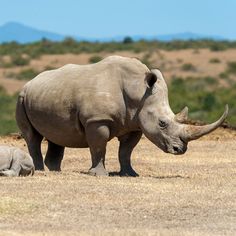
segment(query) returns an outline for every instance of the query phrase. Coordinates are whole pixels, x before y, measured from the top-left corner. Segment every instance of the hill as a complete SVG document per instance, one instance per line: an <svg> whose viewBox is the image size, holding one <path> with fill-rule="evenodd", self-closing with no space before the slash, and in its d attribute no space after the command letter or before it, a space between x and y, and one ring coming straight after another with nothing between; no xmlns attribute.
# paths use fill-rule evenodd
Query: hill
<svg viewBox="0 0 236 236"><path fill-rule="evenodd" d="M47 39L51 41L61 41L65 39L68 35L57 34L59 33L50 32L43 30L36 29L32 27L16 22L8 22L0 27L0 43L3 43L15 41L19 43L29 43L39 41L43 39L43 38ZM146 40L150 41L153 40L165 41L166 42L176 40L195 40L206 39L219 40L223 40L223 37L218 36L206 35L197 34L190 32L184 32L180 33L173 34L155 35L148 36L142 35L136 35L132 36L133 41ZM104 42L116 41L118 42L122 41L125 37L125 35L115 36L116 37L93 38L88 38L74 35L76 36L72 36L75 40L80 41L86 41L93 42L97 41Z"/></svg>
<svg viewBox="0 0 236 236"><path fill-rule="evenodd" d="M15 41L21 43L27 43L32 42L39 41L44 38L50 39L50 40L54 41L58 41L62 40L66 37L65 36L58 34L46 31L36 29L16 22L8 22L0 27L0 43L7 42Z"/></svg>

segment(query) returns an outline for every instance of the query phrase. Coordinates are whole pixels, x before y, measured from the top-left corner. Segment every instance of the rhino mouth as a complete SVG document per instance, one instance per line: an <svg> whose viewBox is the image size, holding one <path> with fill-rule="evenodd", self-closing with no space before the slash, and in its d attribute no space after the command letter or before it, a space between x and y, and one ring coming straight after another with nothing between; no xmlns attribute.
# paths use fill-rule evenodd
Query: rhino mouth
<svg viewBox="0 0 236 236"><path fill-rule="evenodd" d="M169 146L166 150L167 153L170 153L176 155L181 155L185 153L187 149L187 143L185 142L180 143L182 144L174 144Z"/></svg>
<svg viewBox="0 0 236 236"><path fill-rule="evenodd" d="M165 141L167 142L163 143L163 147L165 147L161 149L166 153L168 153L176 155L180 155L184 154L187 150L187 146L188 142L184 140L180 137L179 136L178 140L176 140L171 142L167 140Z"/></svg>
<svg viewBox="0 0 236 236"><path fill-rule="evenodd" d="M187 149L187 146L180 147L178 146L173 146L172 151L171 153L177 155L181 155L185 153Z"/></svg>

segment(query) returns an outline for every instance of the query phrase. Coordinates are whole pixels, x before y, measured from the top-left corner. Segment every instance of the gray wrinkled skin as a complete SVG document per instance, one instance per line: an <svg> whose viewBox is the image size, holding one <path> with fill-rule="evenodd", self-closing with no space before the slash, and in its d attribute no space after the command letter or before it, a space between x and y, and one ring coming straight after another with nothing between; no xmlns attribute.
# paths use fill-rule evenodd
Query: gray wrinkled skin
<svg viewBox="0 0 236 236"><path fill-rule="evenodd" d="M18 148L14 147L4 146L0 146L0 176L7 176L11 177L16 176L26 176L32 174L33 176L34 172L34 166L33 161L30 155L27 153Z"/></svg>
<svg viewBox="0 0 236 236"><path fill-rule="evenodd" d="M120 175L137 176L131 165L130 157L133 149L140 140L142 133L156 145L164 151L174 154L182 154L186 151L188 141L196 139L218 127L223 121L227 115L227 110L220 120L203 128L202 127L188 126L182 123L187 119L187 108L176 115L171 111L168 100L168 90L164 79L160 71L156 69L151 71L137 59L117 56L111 56L97 63L89 65L76 65L70 64L55 70L43 72L25 85L18 98L16 113L16 119L28 146L29 151L34 160L35 168L39 170L44 170L42 154L40 148L41 142L44 136L48 141L48 150L44 161L49 170L59 171L65 147L83 148L90 147L92 163L89 173L93 175L107 175L105 168L106 143L113 138L118 137L120 144L119 151Z"/></svg>

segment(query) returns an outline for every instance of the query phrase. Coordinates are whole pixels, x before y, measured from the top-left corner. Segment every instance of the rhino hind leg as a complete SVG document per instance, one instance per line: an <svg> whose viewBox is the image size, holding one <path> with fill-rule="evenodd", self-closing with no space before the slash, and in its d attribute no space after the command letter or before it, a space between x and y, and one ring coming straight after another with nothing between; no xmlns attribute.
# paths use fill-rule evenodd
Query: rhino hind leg
<svg viewBox="0 0 236 236"><path fill-rule="evenodd" d="M41 144L43 137L43 136L36 131L31 124L27 116L24 105L24 98L23 96L19 96L17 103L16 110L16 117L17 123L27 144L29 152L33 160L35 168L35 170L44 170L43 157L42 158L41 148Z"/></svg>
<svg viewBox="0 0 236 236"><path fill-rule="evenodd" d="M101 125L97 123L92 123L91 125L90 123L86 129L87 140L89 145L91 156L92 162L92 166L89 171L89 174L95 176L108 176L108 173L105 168L105 163L106 145L109 139L110 133L109 127L105 125Z"/></svg>
<svg viewBox="0 0 236 236"><path fill-rule="evenodd" d="M130 176L134 177L139 176L134 170L131 165L131 154L134 148L137 144L141 138L142 134L142 132L138 131L136 132L132 132L123 136L119 137L120 144L119 149L119 156L120 168L120 173L118 173L122 176Z"/></svg>
<svg viewBox="0 0 236 236"><path fill-rule="evenodd" d="M38 133L33 133L33 135L28 139L26 139L26 140L30 155L31 155L34 163L35 169L36 170L44 170L43 157L42 158L41 148L41 144L43 137Z"/></svg>
<svg viewBox="0 0 236 236"><path fill-rule="evenodd" d="M51 142L52 141L48 141L48 149L46 154L45 161L44 162L46 166L47 166L50 171L60 171L61 169L61 162L63 158L64 154L64 151L65 147L60 146Z"/></svg>

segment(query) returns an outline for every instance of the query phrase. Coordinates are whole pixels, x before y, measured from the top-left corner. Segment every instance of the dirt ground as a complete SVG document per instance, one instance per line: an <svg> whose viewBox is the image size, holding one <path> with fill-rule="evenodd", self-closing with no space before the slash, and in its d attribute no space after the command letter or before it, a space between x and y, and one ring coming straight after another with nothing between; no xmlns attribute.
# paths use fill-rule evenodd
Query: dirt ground
<svg viewBox="0 0 236 236"><path fill-rule="evenodd" d="M179 156L164 153L143 137L134 151L132 161L134 169L141 175L137 178L113 176L107 177L93 177L86 174L90 166L90 157L88 149L66 149L61 173L49 172L36 172L34 176L14 178L0 178L0 236L14 235L188 235L236 235L236 132L219 129L211 135L190 143L186 154ZM117 156L118 144L117 140L113 140L108 144L106 166L109 172L119 171ZM26 150L24 140L11 137L0 137L0 144L14 145ZM44 155L46 150L46 141L43 145Z"/></svg>

